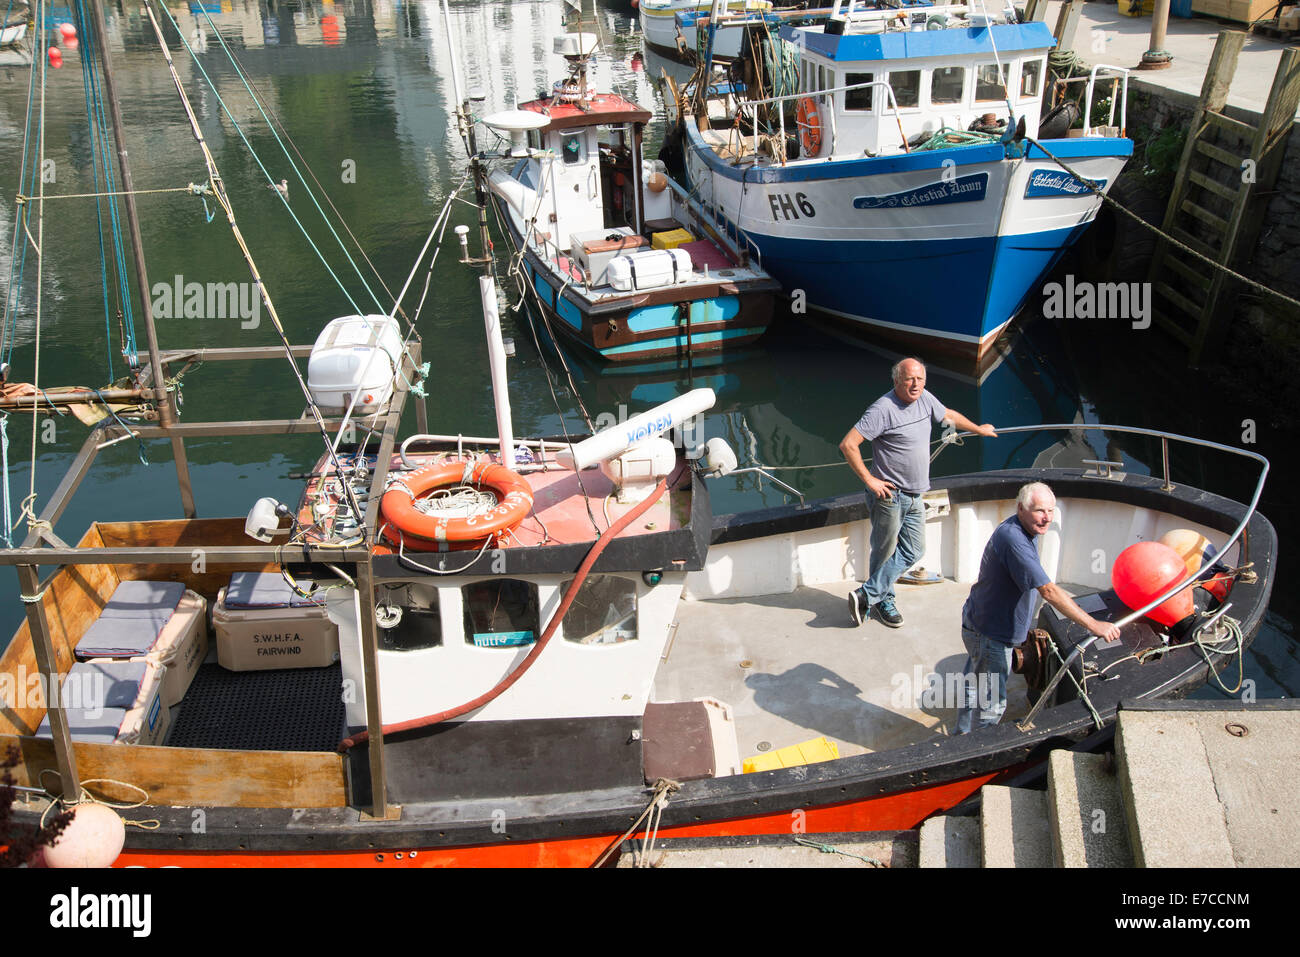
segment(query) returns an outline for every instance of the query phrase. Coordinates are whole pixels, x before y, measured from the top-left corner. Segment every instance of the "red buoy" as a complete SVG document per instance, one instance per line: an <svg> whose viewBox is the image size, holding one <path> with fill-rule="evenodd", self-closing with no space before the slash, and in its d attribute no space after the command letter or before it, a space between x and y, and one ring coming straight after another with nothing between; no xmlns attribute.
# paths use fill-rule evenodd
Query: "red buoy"
<svg viewBox="0 0 1300 957"><path fill-rule="evenodd" d="M1112 569L1112 585L1118 597L1131 609L1138 610L1188 576L1185 562L1175 550L1159 542L1139 542L1125 549L1117 558ZM1195 613L1192 587L1183 589L1147 613L1147 617L1163 625L1172 626Z"/></svg>
<svg viewBox="0 0 1300 957"><path fill-rule="evenodd" d="M61 53L57 47L51 46L48 51L48 58L50 66L57 69L62 67L63 63L63 58Z"/></svg>
<svg viewBox="0 0 1300 957"><path fill-rule="evenodd" d="M58 25L58 31L65 40L76 39L76 29L74 25L68 22L63 22Z"/></svg>

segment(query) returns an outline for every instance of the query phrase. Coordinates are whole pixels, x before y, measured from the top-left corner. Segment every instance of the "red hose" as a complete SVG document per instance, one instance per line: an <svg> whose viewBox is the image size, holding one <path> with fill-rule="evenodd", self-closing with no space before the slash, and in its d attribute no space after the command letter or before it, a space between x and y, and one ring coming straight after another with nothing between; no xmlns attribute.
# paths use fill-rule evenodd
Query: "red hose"
<svg viewBox="0 0 1300 957"><path fill-rule="evenodd" d="M607 544L660 499L668 487L668 478L661 480L650 495L612 525L596 540L579 567L572 583L566 591L559 607L540 638L520 665L493 688L476 698L459 706L434 714L381 727L384 736L395 733L432 726L486 705L508 689L529 670L557 629L591 568ZM342 753L368 740L370 732L362 731L343 740L337 749Z"/></svg>

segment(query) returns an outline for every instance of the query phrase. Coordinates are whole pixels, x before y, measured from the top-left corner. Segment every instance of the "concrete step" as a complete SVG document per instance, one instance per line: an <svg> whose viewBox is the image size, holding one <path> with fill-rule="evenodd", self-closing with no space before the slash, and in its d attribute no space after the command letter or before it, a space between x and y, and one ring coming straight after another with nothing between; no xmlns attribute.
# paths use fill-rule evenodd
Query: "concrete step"
<svg viewBox="0 0 1300 957"><path fill-rule="evenodd" d="M1133 855L1129 845L1128 830L1113 757L1057 750L1049 755L1048 786L1048 809L1052 836L1053 866L1065 868L1112 867L1133 867Z"/></svg>
<svg viewBox="0 0 1300 957"><path fill-rule="evenodd" d="M980 823L978 818L973 816L936 816L923 822L920 829L919 868L977 868L981 866L980 838Z"/></svg>
<svg viewBox="0 0 1300 957"><path fill-rule="evenodd" d="M1118 775L1135 865L1142 867L1235 867L1223 806L1217 794L1202 735L1194 715L1184 712L1154 712L1120 711L1116 734ZM1226 719L1217 715L1220 727Z"/></svg>
<svg viewBox="0 0 1300 957"><path fill-rule="evenodd" d="M1115 743L1124 800L1130 811L1130 830L1135 860L1143 867L1292 867L1300 857L1300 797L1294 785L1296 767L1300 766L1300 711L1244 707L1215 710L1206 706L1176 711L1121 711Z"/></svg>
<svg viewBox="0 0 1300 957"><path fill-rule="evenodd" d="M1022 867L1039 868L1052 866L1052 848L1046 793L1000 786L986 785L981 790L981 816L982 866L987 867Z"/></svg>

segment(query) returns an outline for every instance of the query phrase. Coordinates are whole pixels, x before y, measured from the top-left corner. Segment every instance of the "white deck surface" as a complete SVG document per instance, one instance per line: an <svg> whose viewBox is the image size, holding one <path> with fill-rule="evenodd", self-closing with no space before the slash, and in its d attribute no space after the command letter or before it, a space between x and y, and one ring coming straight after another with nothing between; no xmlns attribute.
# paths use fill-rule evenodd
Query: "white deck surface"
<svg viewBox="0 0 1300 957"><path fill-rule="evenodd" d="M905 623L894 630L873 619L854 627L845 600L855 581L800 588L790 594L749 599L681 602L678 609L679 629L655 680L655 700L662 702L712 696L733 707L742 759L825 735L837 745L841 757L894 748L950 733L956 721L952 695L924 695L930 673L960 675L967 657L960 636L960 610L970 586L946 580L932 585L898 585L898 607ZM1013 674L1009 687L1009 717L1028 711L1023 678Z"/></svg>

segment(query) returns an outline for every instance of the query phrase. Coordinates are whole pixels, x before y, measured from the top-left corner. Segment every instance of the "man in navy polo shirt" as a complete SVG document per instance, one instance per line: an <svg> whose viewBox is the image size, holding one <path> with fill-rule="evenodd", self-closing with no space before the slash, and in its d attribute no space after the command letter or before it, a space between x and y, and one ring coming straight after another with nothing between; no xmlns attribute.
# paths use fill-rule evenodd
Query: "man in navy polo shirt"
<svg viewBox="0 0 1300 957"><path fill-rule="evenodd" d="M1108 641L1119 637L1120 629L1115 624L1096 620L1081 609L1066 592L1052 582L1039 561L1034 539L1048 530L1054 518L1056 500L1047 484L1034 482L1019 489L1016 513L998 525L983 552L978 579L969 594L962 611L962 638L969 655L964 670L963 699L958 708L957 733L970 733L978 711L978 728L997 724L1006 708L1006 683L1011 670L1012 648L1026 640L1035 591L1065 617L1085 627L1091 633Z"/></svg>
<svg viewBox="0 0 1300 957"><path fill-rule="evenodd" d="M901 360L892 370L894 389L872 404L839 444L842 453L859 479L868 487L871 526L868 580L847 597L852 621L859 626L868 614L890 627L899 628L904 622L896 607L894 587L900 576L924 555L924 513L921 495L929 489L929 446L932 424L950 423L959 429L990 437L997 435L992 424L976 425L955 410L947 409L925 388L926 367L915 358ZM864 440L872 443L872 467L868 470L859 451Z"/></svg>

